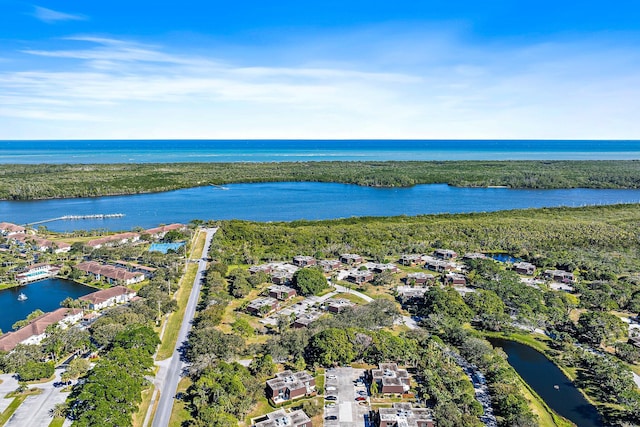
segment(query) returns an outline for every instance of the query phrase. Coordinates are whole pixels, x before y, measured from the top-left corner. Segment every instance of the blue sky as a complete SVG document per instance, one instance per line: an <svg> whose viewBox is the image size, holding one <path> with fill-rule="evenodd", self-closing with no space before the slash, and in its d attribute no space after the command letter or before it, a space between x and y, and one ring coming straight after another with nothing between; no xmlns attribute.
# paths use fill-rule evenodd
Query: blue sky
<svg viewBox="0 0 640 427"><path fill-rule="evenodd" d="M640 139L640 3L623 0L614 2L510 1L359 1L188 1L176 2L120 1L45 1L36 3L0 0L0 139L221 138L443 138Z"/></svg>

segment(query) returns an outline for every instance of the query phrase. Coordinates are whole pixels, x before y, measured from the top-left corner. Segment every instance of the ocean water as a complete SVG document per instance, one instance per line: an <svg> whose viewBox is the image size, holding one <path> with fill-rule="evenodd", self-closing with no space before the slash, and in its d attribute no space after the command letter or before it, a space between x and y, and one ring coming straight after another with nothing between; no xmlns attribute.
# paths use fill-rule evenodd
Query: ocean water
<svg viewBox="0 0 640 427"><path fill-rule="evenodd" d="M512 140L83 140L68 141L0 141L0 164L79 163L134 163L179 162L271 162L294 161L321 161L338 160L342 161L429 160L619 160L640 159L640 141Z"/></svg>

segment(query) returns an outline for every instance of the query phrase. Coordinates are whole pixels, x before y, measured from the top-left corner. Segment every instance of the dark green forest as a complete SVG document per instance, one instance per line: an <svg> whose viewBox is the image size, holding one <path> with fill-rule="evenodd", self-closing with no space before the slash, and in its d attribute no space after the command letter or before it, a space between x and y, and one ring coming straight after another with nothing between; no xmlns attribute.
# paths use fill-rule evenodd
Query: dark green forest
<svg viewBox="0 0 640 427"><path fill-rule="evenodd" d="M184 163L162 164L74 164L4 165L0 170L0 199L17 200L84 197L157 192L215 184L295 181L318 182L335 182L377 187L406 187L419 184L445 183L453 186L470 187L505 186L511 188L544 189L561 188L640 188L640 161L505 161L351 162L337 161L331 162L248 163Z"/></svg>
<svg viewBox="0 0 640 427"><path fill-rule="evenodd" d="M306 221L263 223L233 220L220 222L223 226L215 238L212 256L231 264L242 263L250 264L276 260L285 260L301 254L311 255L321 258L330 258L345 252L357 253L378 261L391 260L404 253L425 253L435 248L448 248L460 252L504 252L523 258L541 267L560 268L569 271L578 270L587 280L605 280L640 270L639 250L640 206L633 204L594 207L530 209L498 212L449 215L427 215L412 217L369 217L322 221Z"/></svg>

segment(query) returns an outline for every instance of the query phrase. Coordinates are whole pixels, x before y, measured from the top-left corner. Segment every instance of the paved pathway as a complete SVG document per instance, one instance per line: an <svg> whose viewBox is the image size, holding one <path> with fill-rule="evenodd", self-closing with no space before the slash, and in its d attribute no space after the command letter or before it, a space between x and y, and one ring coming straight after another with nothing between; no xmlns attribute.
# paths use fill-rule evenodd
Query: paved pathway
<svg viewBox="0 0 640 427"><path fill-rule="evenodd" d="M157 363L159 369L154 382L156 389L152 398L151 410L159 389L160 396L157 409L152 425L154 427L164 427L168 426L174 402L174 398L181 375L185 365L181 359L181 355L179 351L183 344L187 339L188 332L190 331L200 293L201 285L204 274L207 267L207 263L204 259L208 253L211 242L217 228L205 229L206 237L203 253L198 261L198 270L195 277L193 289L189 298L174 350L172 355L169 359ZM145 419L144 425L147 425L148 419Z"/></svg>

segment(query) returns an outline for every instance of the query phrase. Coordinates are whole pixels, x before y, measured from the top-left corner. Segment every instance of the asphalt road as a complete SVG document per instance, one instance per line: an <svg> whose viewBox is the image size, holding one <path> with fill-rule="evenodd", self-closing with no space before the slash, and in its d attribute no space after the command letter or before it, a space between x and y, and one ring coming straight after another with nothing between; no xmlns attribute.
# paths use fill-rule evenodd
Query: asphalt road
<svg viewBox="0 0 640 427"><path fill-rule="evenodd" d="M191 294L189 298L174 350L172 355L164 372L158 372L160 394L160 398L157 410L154 417L152 427L164 427L168 426L179 381L185 365L182 361L179 350L187 339L195 313L201 288L202 279L208 263L203 259L208 253L211 242L217 228L211 229L205 229L206 235L206 239L203 252L198 261L198 269Z"/></svg>

